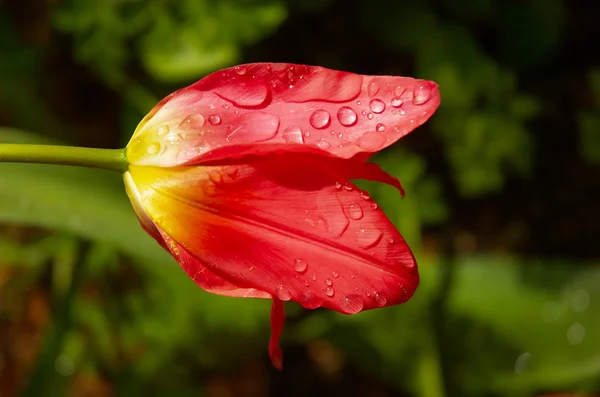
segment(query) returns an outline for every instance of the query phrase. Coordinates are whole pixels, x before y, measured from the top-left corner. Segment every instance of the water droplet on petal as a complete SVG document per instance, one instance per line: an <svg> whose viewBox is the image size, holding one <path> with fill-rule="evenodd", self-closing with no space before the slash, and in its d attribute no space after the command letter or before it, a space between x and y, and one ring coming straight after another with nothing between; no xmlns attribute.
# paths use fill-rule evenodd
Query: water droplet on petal
<svg viewBox="0 0 600 397"><path fill-rule="evenodd" d="M386 305L387 301L387 300L383 295L376 293L374 293L374 299L377 306L382 307Z"/></svg>
<svg viewBox="0 0 600 397"><path fill-rule="evenodd" d="M363 191L360 192L360 197L364 200L370 200L370 197L368 193L369 192Z"/></svg>
<svg viewBox="0 0 600 397"><path fill-rule="evenodd" d="M420 105L424 104L430 100L431 96L431 91L427 86L423 85L417 88L414 92L414 96L412 102L415 105Z"/></svg>
<svg viewBox="0 0 600 397"><path fill-rule="evenodd" d="M348 191L352 191L353 190L353 186L347 183L345 184L344 185L344 189Z"/></svg>
<svg viewBox="0 0 600 397"><path fill-rule="evenodd" d="M283 301L287 301L291 299L291 294L289 290L285 287L283 285L279 285L279 286L276 293L278 298Z"/></svg>
<svg viewBox="0 0 600 397"><path fill-rule="evenodd" d="M369 97L373 97L379 92L380 86L378 82L374 80L373 80L368 84L367 91Z"/></svg>
<svg viewBox="0 0 600 397"><path fill-rule="evenodd" d="M354 274L350 274L350 278L353 279L355 278L355 275Z"/></svg>
<svg viewBox="0 0 600 397"><path fill-rule="evenodd" d="M205 121L204 117L200 114L189 114L178 126L179 128L183 130L197 130L201 129L204 125Z"/></svg>
<svg viewBox="0 0 600 397"><path fill-rule="evenodd" d="M371 296L371 293L370 292L366 292L366 296L369 297Z"/></svg>
<svg viewBox="0 0 600 397"><path fill-rule="evenodd" d="M310 135L310 131L305 131L303 135L308 138L309 136L310 138L311 133Z"/></svg>
<svg viewBox="0 0 600 397"><path fill-rule="evenodd" d="M311 277L313 281L316 281L317 279L316 273L315 275L314 273L312 277Z"/></svg>
<svg viewBox="0 0 600 397"><path fill-rule="evenodd" d="M307 271L308 265L305 261L299 258L298 257L295 261L294 266L294 270L299 273L304 273Z"/></svg>
<svg viewBox="0 0 600 397"><path fill-rule="evenodd" d="M320 149L325 150L329 149L331 146L332 145L328 142L324 140L320 140L317 144L317 145Z"/></svg>
<svg viewBox="0 0 600 397"><path fill-rule="evenodd" d="M358 220L362 218L363 216L363 211L360 205L358 204L353 204L348 207L348 215L351 219Z"/></svg>
<svg viewBox="0 0 600 397"><path fill-rule="evenodd" d="M391 101L391 105L396 108L398 108L402 106L404 102L404 101L402 98L398 97L393 97Z"/></svg>
<svg viewBox="0 0 600 397"><path fill-rule="evenodd" d="M372 209L375 210L378 208L378 204L376 202L372 202L371 205Z"/></svg>
<svg viewBox="0 0 600 397"><path fill-rule="evenodd" d="M352 108L345 106L339 109L337 113L337 116L340 123L345 126L351 126L357 123L357 114Z"/></svg>
<svg viewBox="0 0 600 397"><path fill-rule="evenodd" d="M386 128L384 124L380 123L378 125L377 123L376 130L378 132L383 132Z"/></svg>
<svg viewBox="0 0 600 397"><path fill-rule="evenodd" d="M304 143L304 140L302 132L299 127L289 127L283 131L282 136L286 143L296 143L300 144Z"/></svg>
<svg viewBox="0 0 600 397"><path fill-rule="evenodd" d="M247 70L248 69L244 66L236 66L234 69L237 74L242 75L246 74Z"/></svg>
<svg viewBox="0 0 600 397"><path fill-rule="evenodd" d="M155 142L154 142L147 147L147 153L151 155L153 155L157 154L160 150L161 146L159 143Z"/></svg>
<svg viewBox="0 0 600 397"><path fill-rule="evenodd" d="M314 111L310 117L310 123L314 128L321 129L327 128L330 124L331 120L330 115L326 110L320 109L315 111Z"/></svg>
<svg viewBox="0 0 600 397"><path fill-rule="evenodd" d="M368 119L371 120L375 117L374 116L373 113L368 113L367 116Z"/></svg>
<svg viewBox="0 0 600 397"><path fill-rule="evenodd" d="M371 99L369 106L372 112L378 114L382 113L385 109L385 107L386 107L384 102L378 99L373 99L372 101Z"/></svg>
<svg viewBox="0 0 600 397"><path fill-rule="evenodd" d="M395 239L391 237L389 237L388 240L388 242L390 245L394 245L395 243Z"/></svg>
<svg viewBox="0 0 600 397"><path fill-rule="evenodd" d="M332 271L332 275L334 278L338 278L339 276L339 274L338 273L334 271L333 273Z"/></svg>
<svg viewBox="0 0 600 397"><path fill-rule="evenodd" d="M335 182L335 185L334 185L336 189L341 189L342 186L341 183L337 182Z"/></svg>
<svg viewBox="0 0 600 397"><path fill-rule="evenodd" d="M161 126L157 128L157 135L160 137L165 136L169 131L169 127L166 125L161 125Z"/></svg>
<svg viewBox="0 0 600 397"><path fill-rule="evenodd" d="M364 305L364 301L363 301L362 297L356 294L352 294L345 297L340 303L340 307L342 311L348 314L355 314L359 312L363 309Z"/></svg>
<svg viewBox="0 0 600 397"><path fill-rule="evenodd" d="M327 287L324 292L326 296L330 297L330 298L334 296L335 292L333 288L329 287Z"/></svg>
<svg viewBox="0 0 600 397"><path fill-rule="evenodd" d="M218 125L221 123L221 119L219 116L215 115L211 115L208 120L211 125Z"/></svg>
<svg viewBox="0 0 600 397"><path fill-rule="evenodd" d="M378 244L382 237L382 231L374 227L365 228L361 229L357 232L357 239L358 243L362 248L367 249L371 248Z"/></svg>
<svg viewBox="0 0 600 397"><path fill-rule="evenodd" d="M325 282L327 286L332 286L333 282L329 279L326 279Z"/></svg>
<svg viewBox="0 0 600 397"><path fill-rule="evenodd" d="M305 286L308 287L309 287L310 283L309 282L305 280L304 283Z"/></svg>

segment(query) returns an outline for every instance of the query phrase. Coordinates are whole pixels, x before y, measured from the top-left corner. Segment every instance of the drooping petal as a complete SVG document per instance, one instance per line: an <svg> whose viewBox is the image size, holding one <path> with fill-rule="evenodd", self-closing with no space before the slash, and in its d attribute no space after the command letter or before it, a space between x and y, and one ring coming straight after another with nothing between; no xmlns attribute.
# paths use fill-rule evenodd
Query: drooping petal
<svg viewBox="0 0 600 397"><path fill-rule="evenodd" d="M197 157L212 150L232 145L296 144L317 147L339 157L349 158L358 153L372 153L390 145L426 121L438 107L440 99L437 85L433 82L405 77L383 76L366 76L311 66L273 63L257 63L230 68L214 73L161 101L139 125L128 147L128 158L131 163L139 165L172 166L194 162Z"/></svg>
<svg viewBox="0 0 600 397"><path fill-rule="evenodd" d="M289 153L285 155L262 156L250 164L164 168L131 166L129 173L136 185L142 205L160 230L184 248L191 256L179 260L188 273L197 275L194 280L203 287L202 275L207 271L238 289L262 291L283 301L294 300L308 308L327 307L346 314L404 302L412 296L418 284L418 275L414 257L400 234L371 199L348 182L348 169L356 168L359 163L306 153Z"/></svg>

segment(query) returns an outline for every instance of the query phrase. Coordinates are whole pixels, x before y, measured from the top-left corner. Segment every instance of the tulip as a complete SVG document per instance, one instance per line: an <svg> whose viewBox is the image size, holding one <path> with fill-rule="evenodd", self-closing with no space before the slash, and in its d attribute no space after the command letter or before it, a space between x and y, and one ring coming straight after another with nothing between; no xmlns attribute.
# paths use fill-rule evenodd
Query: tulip
<svg viewBox="0 0 600 397"><path fill-rule="evenodd" d="M141 121L126 149L113 150L43 145L0 144L0 162L23 162L71 165L108 169L124 173L126 189L142 227L175 258L192 280L208 292L226 296L272 299L269 353L276 368L283 366L279 340L284 324L284 301L294 301L309 309L322 307L346 314L403 303L412 297L420 281L415 259L402 236L368 194L356 188L351 181L357 179L383 182L403 191L399 182L367 159L374 153L387 147L423 123L435 112L441 98L434 82L405 77L367 76L304 65L259 63L244 65L219 71L166 97Z"/></svg>
<svg viewBox="0 0 600 397"><path fill-rule="evenodd" d="M234 297L266 298L272 300L269 354L274 365L281 369L282 359L279 341L284 323L284 301L294 301L309 309L323 307L347 314L403 303L413 295L419 281L415 259L405 241L375 202L351 183L353 179L380 181L402 189L398 181L367 160L370 155L392 144L428 119L439 105L439 92L435 83L406 77L368 76L303 65L259 63L239 66L217 72L164 98L139 124L127 148L128 169L124 176L127 191L141 224L149 234L171 253L191 279L207 292Z"/></svg>

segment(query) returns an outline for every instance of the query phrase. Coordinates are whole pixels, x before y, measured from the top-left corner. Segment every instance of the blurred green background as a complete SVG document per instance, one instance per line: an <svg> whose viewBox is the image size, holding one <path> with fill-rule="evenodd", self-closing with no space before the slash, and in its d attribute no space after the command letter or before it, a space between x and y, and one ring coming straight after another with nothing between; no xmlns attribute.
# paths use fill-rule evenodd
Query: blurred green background
<svg viewBox="0 0 600 397"><path fill-rule="evenodd" d="M391 187L366 186L411 244L420 263L422 285L413 299L405 305L348 316L322 310L309 311L288 303L288 322L283 336L284 372L276 372L265 353L269 332L269 301L217 297L201 291L138 225L117 174L66 167L0 164L0 396L317 396L530 396L559 392L600 395L600 2L585 0L367 0L0 0L0 142L55 142L109 148L123 147L144 114L162 97L218 69L243 62L274 61L314 64L366 74L408 75L437 81L441 85L442 105L430 122L375 159L404 183L408 195L401 201Z"/></svg>

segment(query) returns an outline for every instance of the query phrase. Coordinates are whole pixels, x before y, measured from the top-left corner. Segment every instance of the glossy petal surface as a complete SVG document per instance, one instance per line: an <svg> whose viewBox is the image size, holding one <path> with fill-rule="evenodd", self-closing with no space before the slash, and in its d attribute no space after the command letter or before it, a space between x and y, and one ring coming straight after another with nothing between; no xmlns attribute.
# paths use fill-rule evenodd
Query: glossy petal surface
<svg viewBox="0 0 600 397"><path fill-rule="evenodd" d="M263 156L247 164L161 168L132 166L129 173L136 186L141 203L188 274L205 289L224 294L239 289L244 293L254 290L274 296L283 301L294 300L308 308L326 307L345 313L350 313L404 302L412 296L418 283L418 276L414 258L400 234L371 199L347 181L361 173L377 178L372 169L362 171L359 163L307 153L290 153L286 155Z"/></svg>
<svg viewBox="0 0 600 397"><path fill-rule="evenodd" d="M342 158L349 158L358 153L372 153L390 145L426 121L440 104L439 92L435 83L406 77L380 76L366 76L311 66L273 63L256 63L226 69L212 74L194 84L175 93L161 101L139 125L128 147L128 157L133 164L155 166L174 166L197 162L197 158L213 150L233 145L294 144L315 147Z"/></svg>

